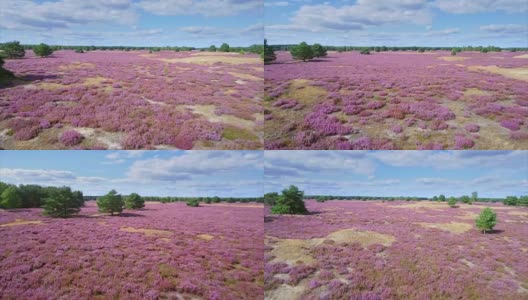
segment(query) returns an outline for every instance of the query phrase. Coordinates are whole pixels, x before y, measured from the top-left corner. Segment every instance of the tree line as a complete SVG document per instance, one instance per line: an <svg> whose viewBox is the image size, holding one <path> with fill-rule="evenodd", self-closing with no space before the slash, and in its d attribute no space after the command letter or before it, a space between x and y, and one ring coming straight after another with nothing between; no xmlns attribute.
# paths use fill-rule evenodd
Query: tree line
<svg viewBox="0 0 528 300"><path fill-rule="evenodd" d="M517 47L503 48L495 46L473 46L451 47L431 47L409 46L403 46L399 47L395 46L332 46L326 45L325 48L329 51L345 52L356 51L368 50L374 52L403 51L416 51L420 52L435 51L451 51L452 49L456 49L462 51L494 52L509 51L513 52L522 51L528 51L528 47ZM299 46L292 44L280 44L276 45L269 45L273 51L290 51L294 47Z"/></svg>

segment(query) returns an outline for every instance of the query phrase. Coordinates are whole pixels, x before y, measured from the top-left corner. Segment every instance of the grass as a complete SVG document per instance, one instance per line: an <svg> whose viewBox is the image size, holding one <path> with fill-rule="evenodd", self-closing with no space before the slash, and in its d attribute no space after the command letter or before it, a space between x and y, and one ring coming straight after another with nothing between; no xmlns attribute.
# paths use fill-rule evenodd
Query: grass
<svg viewBox="0 0 528 300"><path fill-rule="evenodd" d="M222 133L223 138L230 140L238 140L236 139L245 140L258 140L258 137L250 131L248 130L232 126L227 126L224 128L223 135Z"/></svg>
<svg viewBox="0 0 528 300"><path fill-rule="evenodd" d="M0 227L8 227L21 225L36 224L41 224L42 222L43 221L35 220L30 220L16 219L14 222L6 223L0 225Z"/></svg>
<svg viewBox="0 0 528 300"><path fill-rule="evenodd" d="M471 224L465 223L452 222L448 223L434 223L418 222L414 224L416 224L426 228L434 228L453 233L458 234L462 234L472 229L473 227Z"/></svg>
<svg viewBox="0 0 528 300"><path fill-rule="evenodd" d="M172 232L170 231L165 230L149 229L139 228L127 227L125 226L120 228L121 231L129 232L134 233L142 233L146 235L147 236L167 236L172 234Z"/></svg>

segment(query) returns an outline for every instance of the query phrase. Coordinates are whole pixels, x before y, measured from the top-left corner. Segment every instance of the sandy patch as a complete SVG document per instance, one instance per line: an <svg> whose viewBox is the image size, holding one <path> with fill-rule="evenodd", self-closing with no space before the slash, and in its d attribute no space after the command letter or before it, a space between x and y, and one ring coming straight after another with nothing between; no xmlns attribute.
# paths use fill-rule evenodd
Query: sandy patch
<svg viewBox="0 0 528 300"><path fill-rule="evenodd" d="M84 79L83 84L87 86L90 85L102 85L102 82L110 80L110 79L104 77L98 76L94 77L89 77Z"/></svg>
<svg viewBox="0 0 528 300"><path fill-rule="evenodd" d="M326 96L328 92L324 88L309 85L310 80L302 79L295 79L290 82L290 86L288 96L297 100L301 103L307 104L309 105L314 104L322 99Z"/></svg>
<svg viewBox="0 0 528 300"><path fill-rule="evenodd" d="M256 81L260 81L264 80L264 78L255 76L253 75L243 73L235 72L228 72L228 74L232 75L232 76L248 80Z"/></svg>
<svg viewBox="0 0 528 300"><path fill-rule="evenodd" d="M156 59L168 63L185 63L196 64L211 65L217 63L234 64L232 65L245 64L256 64L261 63L260 58L249 57L228 55L215 55L211 56L197 56L182 58L171 58L173 59L166 58Z"/></svg>
<svg viewBox="0 0 528 300"><path fill-rule="evenodd" d="M200 239L202 239L208 241L212 240L213 238L214 240L214 236L207 234L200 234L196 236Z"/></svg>
<svg viewBox="0 0 528 300"><path fill-rule="evenodd" d="M254 121L242 119L232 115L216 115L215 112L216 106L212 105L187 105L183 107L190 109L192 113L203 115L208 121L213 122L226 124L230 124L234 126L245 128L251 128L255 125Z"/></svg>
<svg viewBox="0 0 528 300"><path fill-rule="evenodd" d="M477 96L486 95L490 95L491 93L487 91L481 90L477 88L469 88L471 89L466 89L464 92L464 96Z"/></svg>
<svg viewBox="0 0 528 300"><path fill-rule="evenodd" d="M142 233L146 235L147 236L167 236L172 234L172 232L170 231L164 230L150 229L138 228L138 229L131 227L127 227L125 226L120 228L121 231L129 232L134 233Z"/></svg>
<svg viewBox="0 0 528 300"><path fill-rule="evenodd" d="M437 58L439 59L450 62L455 61L463 61L470 58L471 57L455 56L442 56Z"/></svg>
<svg viewBox="0 0 528 300"><path fill-rule="evenodd" d="M122 149L120 142L124 136L124 133L109 132L97 130L92 128L85 127L73 128L83 135L87 139L91 139L96 141L97 143L106 145L109 150L114 149Z"/></svg>
<svg viewBox="0 0 528 300"><path fill-rule="evenodd" d="M488 72L501 75L508 78L515 79L528 82L528 67L510 68L502 68L495 66L470 66L467 68L471 71L475 71L479 72L481 71Z"/></svg>
<svg viewBox="0 0 528 300"><path fill-rule="evenodd" d="M431 223L421 222L417 222L413 224L415 224L419 225L425 228L434 228L446 231L457 234L461 234L466 232L472 229L474 227L473 226L467 223L459 223L455 222L445 223Z"/></svg>
<svg viewBox="0 0 528 300"><path fill-rule="evenodd" d="M79 69L90 68L94 68L95 66L95 64L91 63L84 63L78 62L74 62L72 63L59 66L59 70L63 71L70 70Z"/></svg>
<svg viewBox="0 0 528 300"><path fill-rule="evenodd" d="M528 54L524 54L522 55L512 57L515 58L528 59Z"/></svg>
<svg viewBox="0 0 528 300"><path fill-rule="evenodd" d="M510 215L521 216L528 217L528 212L518 211L511 211L507 213Z"/></svg>
<svg viewBox="0 0 528 300"><path fill-rule="evenodd" d="M373 231L361 231L353 229L343 229L329 234L326 238L334 241L337 243L352 243L359 242L363 247L367 247L373 244L381 244L385 246L390 246L396 239L391 235L378 233Z"/></svg>
<svg viewBox="0 0 528 300"><path fill-rule="evenodd" d="M269 291L265 291L265 299L268 300L279 300L288 299L295 300L300 298L302 294L306 287L303 285L291 286L286 284L282 284L277 288L273 290Z"/></svg>
<svg viewBox="0 0 528 300"><path fill-rule="evenodd" d="M0 223L0 227L8 227L20 225L37 224L41 224L42 222L43 221L35 220L32 221L30 220L17 219L13 222L1 224Z"/></svg>
<svg viewBox="0 0 528 300"><path fill-rule="evenodd" d="M67 88L70 86L68 85L60 84L56 83L52 83L42 82L35 85L37 86L37 87L42 89L49 90L54 90L58 89Z"/></svg>

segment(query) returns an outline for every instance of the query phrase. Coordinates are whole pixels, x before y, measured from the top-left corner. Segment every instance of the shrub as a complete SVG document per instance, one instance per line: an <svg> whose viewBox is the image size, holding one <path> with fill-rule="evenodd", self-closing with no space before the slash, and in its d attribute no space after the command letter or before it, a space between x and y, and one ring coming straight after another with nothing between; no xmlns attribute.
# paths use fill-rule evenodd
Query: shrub
<svg viewBox="0 0 528 300"><path fill-rule="evenodd" d="M131 193L125 200L125 207L128 209L139 209L144 207L145 206L144 201L141 196L136 193Z"/></svg>
<svg viewBox="0 0 528 300"><path fill-rule="evenodd" d="M230 52L230 48L229 44L225 43L224 43L220 46L219 51L222 52Z"/></svg>
<svg viewBox="0 0 528 300"><path fill-rule="evenodd" d="M456 207L457 200L455 199L457 198L451 197L450 197L448 201L448 205L453 208Z"/></svg>
<svg viewBox="0 0 528 300"><path fill-rule="evenodd" d="M64 218L70 216L79 212L82 204L76 196L69 187L61 187L59 188L53 187L48 189L47 193L48 197L44 199L44 214L53 217L59 217Z"/></svg>
<svg viewBox="0 0 528 300"><path fill-rule="evenodd" d="M272 207L271 212L275 214L304 214L308 213L303 200L304 192L300 191L296 186L291 185L288 189L284 189L281 194L276 201L275 205Z"/></svg>
<svg viewBox="0 0 528 300"><path fill-rule="evenodd" d="M52 54L53 52L53 50L46 44L42 43L38 45L34 47L33 46L33 51L35 54L36 55L42 57L46 57Z"/></svg>
<svg viewBox="0 0 528 300"><path fill-rule="evenodd" d="M440 196L439 194L438 200L444 202L446 201L446 199L445 195L441 194Z"/></svg>
<svg viewBox="0 0 528 300"><path fill-rule="evenodd" d="M186 205L190 207L199 207L199 203L198 199L194 198L193 198L191 199L190 199L186 201Z"/></svg>
<svg viewBox="0 0 528 300"><path fill-rule="evenodd" d="M365 55L370 55L370 52L368 48L366 48L361 50L360 49L360 54Z"/></svg>
<svg viewBox="0 0 528 300"><path fill-rule="evenodd" d="M518 204L518 198L515 196L507 196L505 200L503 202L504 205L515 206Z"/></svg>
<svg viewBox="0 0 528 300"><path fill-rule="evenodd" d="M14 74L8 70L7 70L3 68L4 62L4 61L1 56L0 59L0 79L5 78L10 78L14 77Z"/></svg>
<svg viewBox="0 0 528 300"><path fill-rule="evenodd" d="M21 207L22 203L21 195L20 194L17 187L13 185L12 185L10 186L9 186L1 193L0 198L0 206L4 208L17 208Z"/></svg>
<svg viewBox="0 0 528 300"><path fill-rule="evenodd" d="M263 55L264 63L266 64L276 60L276 56L272 48L267 44L267 40L265 38L264 43Z"/></svg>
<svg viewBox="0 0 528 300"><path fill-rule="evenodd" d="M291 48L290 51L291 54L294 59L300 59L304 61L314 58L314 55L312 47L311 47L305 42L301 42L300 44Z"/></svg>
<svg viewBox="0 0 528 300"><path fill-rule="evenodd" d="M272 192L264 194L264 204L268 205L273 206L275 205L278 198L279 198L279 194L276 192Z"/></svg>
<svg viewBox="0 0 528 300"><path fill-rule="evenodd" d="M25 51L22 45L17 41L11 41L13 42L8 42L3 44L1 48L2 51L3 49L2 55L7 58L21 58L25 56Z"/></svg>
<svg viewBox="0 0 528 300"><path fill-rule="evenodd" d="M479 216L476 220L476 225L478 229L484 233L493 229L497 222L496 214L491 208L487 207L486 208L482 210Z"/></svg>
<svg viewBox="0 0 528 300"><path fill-rule="evenodd" d="M471 204L471 202L472 202L470 197L466 195L464 195L460 197L460 202L467 204Z"/></svg>
<svg viewBox="0 0 528 300"><path fill-rule="evenodd" d="M124 205L124 202L121 195L116 192L115 190L111 190L110 192L103 196L98 198L97 201L97 205L98 207L100 212L106 213L110 213L112 215L117 212L117 213L121 213L123 209Z"/></svg>
<svg viewBox="0 0 528 300"><path fill-rule="evenodd" d="M78 144L82 141L84 137L81 134L74 130L70 130L63 132L60 137L60 140L64 145L69 146L73 146Z"/></svg>
<svg viewBox="0 0 528 300"><path fill-rule="evenodd" d="M322 45L315 43L312 47L313 53L315 57L323 57L327 56L327 51Z"/></svg>

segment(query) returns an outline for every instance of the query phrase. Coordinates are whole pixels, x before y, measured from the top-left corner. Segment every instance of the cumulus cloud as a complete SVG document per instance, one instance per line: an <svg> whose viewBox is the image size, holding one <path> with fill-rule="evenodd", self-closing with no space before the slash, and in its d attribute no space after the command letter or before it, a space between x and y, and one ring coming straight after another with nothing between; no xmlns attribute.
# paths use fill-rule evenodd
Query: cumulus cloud
<svg viewBox="0 0 528 300"><path fill-rule="evenodd" d="M502 11L510 13L527 12L528 10L528 2L524 0L452 0L435 0L434 5L444 11L451 13L464 14L485 12Z"/></svg>
<svg viewBox="0 0 528 300"><path fill-rule="evenodd" d="M144 10L157 15L193 15L216 16L229 16L238 14L243 12L260 10L263 4L263 0L203 0L199 1L187 0L144 0L136 4Z"/></svg>

